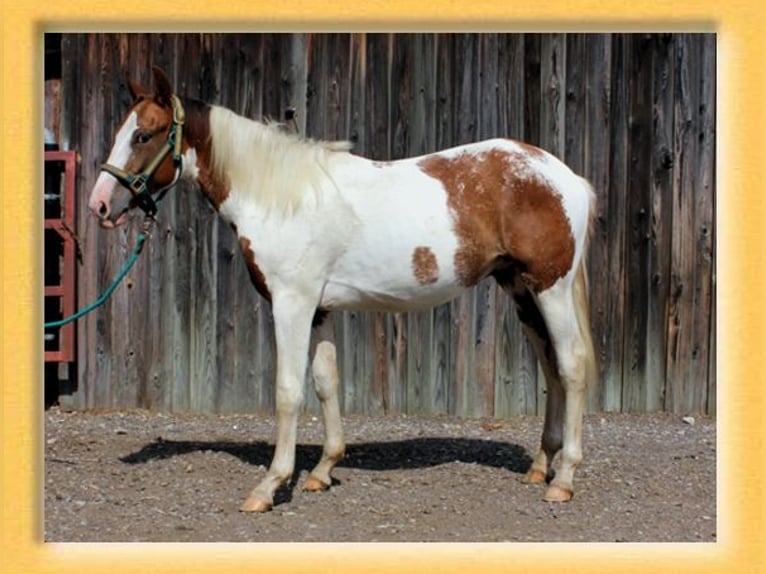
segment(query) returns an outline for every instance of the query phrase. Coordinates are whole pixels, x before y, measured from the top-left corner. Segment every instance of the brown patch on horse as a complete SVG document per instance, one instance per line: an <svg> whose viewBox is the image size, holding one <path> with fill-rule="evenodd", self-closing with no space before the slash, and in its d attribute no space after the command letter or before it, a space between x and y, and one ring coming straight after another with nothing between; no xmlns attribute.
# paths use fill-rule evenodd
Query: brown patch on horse
<svg viewBox="0 0 766 574"><path fill-rule="evenodd" d="M440 181L447 192L448 204L454 215L454 228L460 243L453 259L460 282L468 287L475 284L502 264L507 266L509 259L514 262L526 285L535 292L541 292L550 287L571 269L575 247L572 232L559 195L542 176L536 175L529 154L493 149L476 155L464 153L452 158L434 155L419 162L419 166L424 173Z"/></svg>
<svg viewBox="0 0 766 574"><path fill-rule="evenodd" d="M413 252L412 261L413 273L418 283L422 285L434 283L438 280L438 265L436 257L430 248L421 246L416 248Z"/></svg>
<svg viewBox="0 0 766 574"><path fill-rule="evenodd" d="M240 248L244 257L247 268L252 282L258 293L268 301L271 302L271 296L264 276L256 262L255 255L252 249L250 239L241 236L239 239Z"/></svg>
<svg viewBox="0 0 766 574"><path fill-rule="evenodd" d="M195 148L197 155L197 166L199 171L197 179L205 195L217 211L223 202L228 198L230 190L228 183L213 175L212 162L212 143L210 135L210 105L194 100L187 100L186 105L185 142L184 152L190 147Z"/></svg>

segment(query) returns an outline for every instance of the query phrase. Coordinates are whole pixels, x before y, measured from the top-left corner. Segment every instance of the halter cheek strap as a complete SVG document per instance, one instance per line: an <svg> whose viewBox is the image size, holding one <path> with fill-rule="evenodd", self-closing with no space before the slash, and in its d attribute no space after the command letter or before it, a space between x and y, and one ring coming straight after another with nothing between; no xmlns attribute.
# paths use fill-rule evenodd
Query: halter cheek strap
<svg viewBox="0 0 766 574"><path fill-rule="evenodd" d="M176 175L172 183L160 191L158 201L162 199L167 190L178 181L182 164L183 127L185 120L185 112L178 96L172 95L171 100L173 108L173 122L166 142L142 172L138 174L129 172L107 163L102 164L101 169L115 177L133 195L135 204L145 212L149 217L153 217L157 212L157 204L148 189L148 183L167 155L172 152L173 163L176 169Z"/></svg>

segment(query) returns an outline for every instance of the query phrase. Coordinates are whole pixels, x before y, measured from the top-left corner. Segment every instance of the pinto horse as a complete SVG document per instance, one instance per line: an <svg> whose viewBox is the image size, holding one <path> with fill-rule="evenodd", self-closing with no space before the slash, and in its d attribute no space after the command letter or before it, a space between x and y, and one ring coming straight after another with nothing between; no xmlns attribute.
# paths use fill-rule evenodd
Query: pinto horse
<svg viewBox="0 0 766 574"><path fill-rule="evenodd" d="M547 483L545 501L571 500L575 468L582 460L581 435L586 386L595 382L596 372L590 329L585 257L595 200L591 186L553 156L531 145L499 138L398 161L379 162L352 155L348 142L316 142L283 132L279 127L244 118L225 108L176 96L163 70L154 67L152 92L129 81L133 104L115 136L114 145L92 191L88 207L106 229L125 223L129 211L136 206L153 216L156 198L181 178L192 179L235 232L254 286L272 305L278 357L276 379L277 436L273 460L265 476L240 507L244 511L264 512L272 508L274 492L289 480L294 469L297 422L303 399L303 383L309 357L315 389L321 405L325 432L322 457L302 487L314 492L331 487L331 470L342 457L345 449L338 398L338 374L331 322L321 320L329 311L339 309L407 311L443 304L491 274L512 298L545 373L548 391L541 445L522 482L533 484ZM552 461L560 450L562 459L551 481Z"/></svg>

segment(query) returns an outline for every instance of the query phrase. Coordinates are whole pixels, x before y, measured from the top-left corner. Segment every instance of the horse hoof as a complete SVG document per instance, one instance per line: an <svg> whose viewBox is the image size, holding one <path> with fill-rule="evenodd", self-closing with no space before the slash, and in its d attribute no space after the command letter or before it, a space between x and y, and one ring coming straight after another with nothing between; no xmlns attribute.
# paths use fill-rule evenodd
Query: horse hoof
<svg viewBox="0 0 766 574"><path fill-rule="evenodd" d="M323 491L329 489L330 485L322 481L313 475L309 475L306 480L302 488L303 491L310 492L314 492Z"/></svg>
<svg viewBox="0 0 766 574"><path fill-rule="evenodd" d="M547 502L567 502L571 500L573 496L573 490L554 485L550 485L547 489L543 498Z"/></svg>
<svg viewBox="0 0 766 574"><path fill-rule="evenodd" d="M536 469L531 469L520 479L522 483L527 484L540 484L546 481L546 473Z"/></svg>
<svg viewBox="0 0 766 574"><path fill-rule="evenodd" d="M264 513L270 510L273 506L271 502L254 495L250 495L239 508L240 512L245 512Z"/></svg>

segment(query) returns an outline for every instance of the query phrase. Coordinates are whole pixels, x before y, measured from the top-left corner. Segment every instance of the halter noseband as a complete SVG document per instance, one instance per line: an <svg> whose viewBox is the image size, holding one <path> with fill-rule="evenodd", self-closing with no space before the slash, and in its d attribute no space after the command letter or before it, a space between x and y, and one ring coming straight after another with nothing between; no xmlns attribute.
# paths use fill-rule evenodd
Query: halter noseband
<svg viewBox="0 0 766 574"><path fill-rule="evenodd" d="M143 210L147 216L152 217L157 213L157 204L149 192L148 183L166 156L172 151L173 162L177 172L181 168L182 160L183 128L185 120L185 111L177 95L172 95L171 100L173 108L173 121L166 143L158 152L153 159L140 174L131 173L107 163L102 164L101 171L105 171L115 177L122 185L128 189L133 196L135 204ZM177 181L177 175L173 182L161 191L160 199L171 185Z"/></svg>

